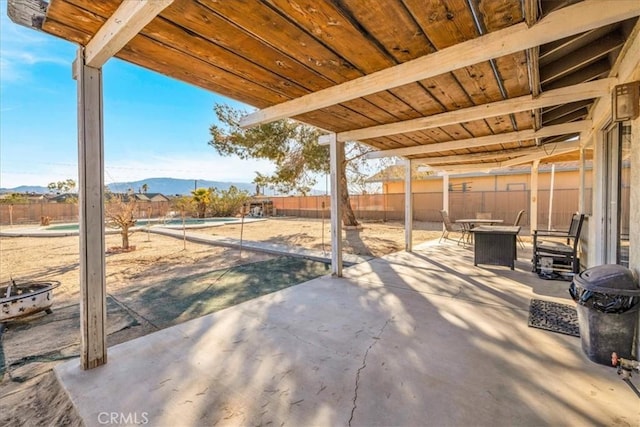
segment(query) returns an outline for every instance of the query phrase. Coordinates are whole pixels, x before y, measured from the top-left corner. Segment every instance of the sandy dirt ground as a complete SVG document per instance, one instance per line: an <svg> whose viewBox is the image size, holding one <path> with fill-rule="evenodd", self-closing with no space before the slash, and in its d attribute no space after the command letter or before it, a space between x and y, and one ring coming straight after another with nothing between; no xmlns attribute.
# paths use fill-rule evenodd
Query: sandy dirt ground
<svg viewBox="0 0 640 427"><path fill-rule="evenodd" d="M27 335L28 330L20 330L30 320L7 326L3 339L11 337L12 348L5 348L2 359L19 358L22 362L7 367L0 384L0 425L14 426L31 425L82 425L70 401L61 390L51 369L57 363L77 355L79 349L77 307L79 297L78 236L65 237L0 237L0 282L4 283L13 278L19 281L40 280L56 280L62 284L54 292L53 319L69 320L57 325L66 325L63 330L53 330L54 326L42 325L39 334ZM134 293L139 289L152 289L154 284L184 280L184 276L195 277L193 286L198 286L198 276L208 281L207 272L271 260L273 255L238 250L188 242L181 240L140 231L133 234L129 240L136 248L133 252L107 253L108 326L108 345L114 345L152 332L162 327L122 304L116 296ZM319 250L330 250L330 229L327 221L308 219L285 218L245 224L223 226L192 230L188 233L240 238L240 232L245 240L271 242ZM362 229L343 231L344 252L377 257L404 249L404 231L401 223L364 223ZM440 234L437 224L415 223L414 243L438 238ZM59 351L42 353L46 335L56 335ZM107 235L106 248L118 247L121 243L119 235Z"/></svg>

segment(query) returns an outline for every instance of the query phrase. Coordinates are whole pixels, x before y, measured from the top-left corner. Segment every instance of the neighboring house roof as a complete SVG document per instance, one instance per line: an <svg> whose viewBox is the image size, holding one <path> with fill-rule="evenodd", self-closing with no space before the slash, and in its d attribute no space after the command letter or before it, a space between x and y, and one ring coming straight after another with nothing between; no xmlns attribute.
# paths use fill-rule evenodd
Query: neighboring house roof
<svg viewBox="0 0 640 427"><path fill-rule="evenodd" d="M54 203L65 203L71 199L77 200L78 198L78 194L72 193L64 193L62 194L56 194L46 195L43 197L49 201L47 202Z"/></svg>
<svg viewBox="0 0 640 427"><path fill-rule="evenodd" d="M142 201L147 202L151 201L149 197L145 194L140 193L136 193L131 196L135 197L138 201Z"/></svg>
<svg viewBox="0 0 640 427"><path fill-rule="evenodd" d="M134 197L137 201L144 202L150 202L167 201L171 200L169 198L161 193L136 193L132 194L124 193L111 193L111 195L106 197L121 197L124 202L127 202L129 199L129 197Z"/></svg>
<svg viewBox="0 0 640 427"><path fill-rule="evenodd" d="M161 193L144 193L150 200L155 202L158 201L169 201L169 198L163 194Z"/></svg>

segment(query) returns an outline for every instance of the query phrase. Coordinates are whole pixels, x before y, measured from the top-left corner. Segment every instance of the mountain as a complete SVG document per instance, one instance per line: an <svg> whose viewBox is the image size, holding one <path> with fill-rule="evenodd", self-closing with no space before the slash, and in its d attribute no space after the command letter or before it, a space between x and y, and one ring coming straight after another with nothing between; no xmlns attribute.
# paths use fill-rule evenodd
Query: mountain
<svg viewBox="0 0 640 427"><path fill-rule="evenodd" d="M232 182L226 182L202 180L196 180L169 178L149 178L131 182L116 182L107 185L112 192L123 193L131 189L137 192L142 190L142 185L147 184L147 193L161 193L168 196L175 195L190 195L193 188L207 188L214 187L220 190L226 190L232 185L241 190L245 190L254 195L256 187L255 184Z"/></svg>
<svg viewBox="0 0 640 427"><path fill-rule="evenodd" d="M9 193L18 193L22 194L27 193L33 193L42 194L50 192L47 187L37 186L20 186L13 188L0 188L0 194Z"/></svg>
<svg viewBox="0 0 640 427"><path fill-rule="evenodd" d="M190 195L193 188L207 188L214 187L220 190L226 190L232 185L241 190L246 190L251 195L255 194L256 188L255 184L238 182L228 182L201 180L182 179L170 178L150 178L141 180L129 182L114 182L107 185L112 192L119 193L124 193L131 189L137 192L142 190L143 184L147 184L147 193L161 193L168 196L179 195ZM0 194L7 193L31 193L44 194L49 193L48 187L34 186L20 186L15 188L0 188ZM321 195L326 193L323 191L314 189L309 193L312 195ZM273 190L261 188L263 194L270 195L274 195Z"/></svg>

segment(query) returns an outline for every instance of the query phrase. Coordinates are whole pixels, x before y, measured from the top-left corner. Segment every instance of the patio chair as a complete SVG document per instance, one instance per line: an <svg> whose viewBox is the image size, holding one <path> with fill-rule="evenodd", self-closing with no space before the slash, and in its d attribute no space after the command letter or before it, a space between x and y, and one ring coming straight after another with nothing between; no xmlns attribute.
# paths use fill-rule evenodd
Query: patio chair
<svg viewBox="0 0 640 427"><path fill-rule="evenodd" d="M525 211L524 210L520 210L518 213L514 222L514 226L518 226ZM521 238L518 232L518 235L516 235L518 243L523 250L525 247L523 240Z"/></svg>
<svg viewBox="0 0 640 427"><path fill-rule="evenodd" d="M532 263L533 271L542 277L549 278L557 277L564 273L571 275L578 274L580 266L577 253L581 230L584 218L583 214L576 213L572 217L570 228L566 231L548 230L534 230L533 235L533 256ZM546 240L539 240L542 236Z"/></svg>
<svg viewBox="0 0 640 427"><path fill-rule="evenodd" d="M461 237L457 240L459 244L464 236L464 230L460 225L452 223L446 210L441 210L440 212L443 220L444 228L443 232L439 240L439 243L444 239L448 238L450 232L462 233Z"/></svg>

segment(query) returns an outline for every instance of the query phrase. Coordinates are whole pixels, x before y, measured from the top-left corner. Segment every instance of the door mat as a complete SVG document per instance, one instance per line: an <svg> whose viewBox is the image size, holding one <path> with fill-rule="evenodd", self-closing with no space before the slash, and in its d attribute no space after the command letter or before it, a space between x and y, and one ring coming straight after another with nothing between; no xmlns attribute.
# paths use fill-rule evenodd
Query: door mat
<svg viewBox="0 0 640 427"><path fill-rule="evenodd" d="M550 331L578 337L580 336L576 309L572 306L543 300L533 299L531 300L528 326Z"/></svg>

